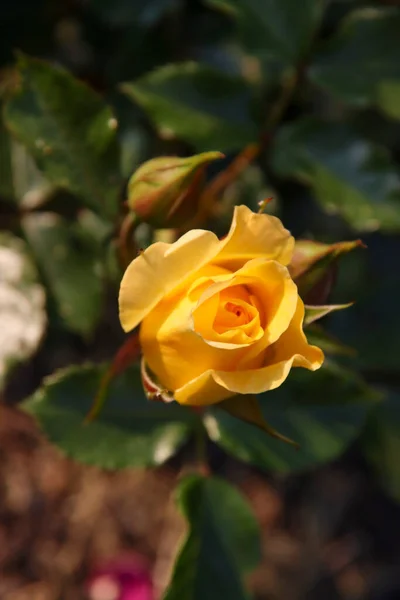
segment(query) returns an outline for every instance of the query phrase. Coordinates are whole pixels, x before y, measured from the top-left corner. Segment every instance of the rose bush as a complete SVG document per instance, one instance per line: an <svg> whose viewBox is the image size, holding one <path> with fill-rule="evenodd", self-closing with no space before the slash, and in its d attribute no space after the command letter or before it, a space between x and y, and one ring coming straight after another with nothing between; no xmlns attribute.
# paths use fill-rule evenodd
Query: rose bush
<svg viewBox="0 0 400 600"><path fill-rule="evenodd" d="M123 329L128 332L140 324L140 339L145 363L160 383L180 404L201 406L217 403L236 394L254 394L274 389L284 382L293 366L316 371L321 365L325 356L319 348L309 344L303 331L304 305L288 269L294 251L294 239L278 218L253 212L245 206L237 206L235 210L230 232L220 241L213 232L193 229L172 244L158 242L152 245L131 262L122 279L119 298L120 318Z"/></svg>

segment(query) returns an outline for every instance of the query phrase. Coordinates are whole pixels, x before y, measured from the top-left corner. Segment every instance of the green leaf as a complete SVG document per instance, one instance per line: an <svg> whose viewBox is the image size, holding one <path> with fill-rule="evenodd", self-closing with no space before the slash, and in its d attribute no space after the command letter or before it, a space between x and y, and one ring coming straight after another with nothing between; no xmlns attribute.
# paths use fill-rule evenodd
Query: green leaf
<svg viewBox="0 0 400 600"><path fill-rule="evenodd" d="M398 350L400 335L400 313L398 309L400 293L400 279L398 275L398 259L400 252L400 241L397 236L372 236L370 247L366 252L355 253L345 262L337 282L337 293L339 298L351 292L351 297L357 300L354 309L340 313L332 319L335 333L343 342L355 348L357 352L357 366L369 375L370 380L385 384L396 379L400 366L400 356Z"/></svg>
<svg viewBox="0 0 400 600"><path fill-rule="evenodd" d="M54 191L38 170L33 159L22 144L12 137L5 125L3 115L3 103L0 103L0 193L2 201L30 210L45 202L49 195Z"/></svg>
<svg viewBox="0 0 400 600"><path fill-rule="evenodd" d="M357 240L348 242L340 242L333 244L327 244L316 242L312 240L297 240L295 244L295 248L291 263L289 267L291 275L297 285L300 295L305 303L312 305L323 305L329 297L336 280L338 258L356 248L363 245L361 240Z"/></svg>
<svg viewBox="0 0 400 600"><path fill-rule="evenodd" d="M178 406L148 401L145 397L142 388L139 370L134 368L128 370L111 382L107 401L100 415L92 422L85 424L84 420L89 411L106 367L102 366L86 365L82 367L76 366L59 372L45 380L43 387L24 403L24 408L37 419L46 436L64 453L77 461L109 469L156 465L162 463L172 456L188 435L193 413Z"/></svg>
<svg viewBox="0 0 400 600"><path fill-rule="evenodd" d="M22 222L25 235L34 254L39 267L55 301L59 313L65 322L67 326L78 333L88 336L92 333L98 322L102 310L104 290L98 243L79 222L70 222L53 213L37 213L26 216Z"/></svg>
<svg viewBox="0 0 400 600"><path fill-rule="evenodd" d="M279 440L293 445L297 448L297 444L292 440L287 438L274 429L266 422L262 412L258 398L256 396L238 395L219 403L218 408L223 410L234 417L259 428L267 434Z"/></svg>
<svg viewBox="0 0 400 600"><path fill-rule="evenodd" d="M378 93L378 104L387 115L394 119L400 120L400 78L396 81L386 81L382 82L379 86Z"/></svg>
<svg viewBox="0 0 400 600"><path fill-rule="evenodd" d="M37 348L43 336L46 326L45 293L38 281L38 274L23 241L7 233L0 233L0 311L1 331L0 358L0 386L3 384L9 371L18 363L25 360L31 356Z"/></svg>
<svg viewBox="0 0 400 600"><path fill-rule="evenodd" d="M297 240L295 244L295 249L289 269L292 276L298 288L300 295L306 304L316 305L320 305L325 303L329 297L336 280L338 258L356 248L363 245L361 240L340 242L333 244L327 244L316 242L312 240Z"/></svg>
<svg viewBox="0 0 400 600"><path fill-rule="evenodd" d="M337 260L338 257L349 252L358 247L363 246L362 240L358 240L339 242L332 244L327 244L310 240L301 239L295 241L295 247L293 256L289 267L292 278L295 279L297 284L302 276L309 273L313 275L311 285L315 285L318 281L319 276L324 273L316 272L317 268L322 270L322 267L327 267ZM325 261L322 259L330 259Z"/></svg>
<svg viewBox="0 0 400 600"><path fill-rule="evenodd" d="M162 137L170 138L176 136L193 145L199 152L214 149L225 151L239 149L244 145L257 139L257 130L250 115L251 90L244 80L232 77L198 64L189 62L162 67L146 75L135 82L124 84L121 89L144 109Z"/></svg>
<svg viewBox="0 0 400 600"><path fill-rule="evenodd" d="M89 207L103 215L112 218L118 211L118 193L120 182L118 171L119 160L116 138L116 121L110 109L94 91L75 79L65 71L44 62L23 56L19 61L21 85L5 105L4 113L6 125L15 136L27 147L48 180L55 185L65 188L81 197Z"/></svg>
<svg viewBox="0 0 400 600"><path fill-rule="evenodd" d="M320 371L313 373L296 370L281 387L260 396L260 404L265 420L276 430L297 442L299 446L298 450L291 446L273 438L256 428L215 409L206 416L205 423L211 439L229 453L239 459L264 469L287 473L307 469L331 460L339 456L357 436L364 424L368 412L375 398L370 390L355 376L326 361Z"/></svg>
<svg viewBox="0 0 400 600"><path fill-rule="evenodd" d="M385 9L370 8L353 12L344 22L340 30L321 50L310 69L309 75L314 82L320 85L345 102L358 106L378 104L391 115L391 109L399 96L400 72L400 12L396 9ZM399 116L397 107L393 116Z"/></svg>
<svg viewBox="0 0 400 600"><path fill-rule="evenodd" d="M369 461L375 469L380 480L385 489L396 499L400 502L400 464L399 460L400 450L400 396L396 394L386 396L371 414L368 420L367 426L362 439L362 445L364 453Z"/></svg>
<svg viewBox="0 0 400 600"><path fill-rule="evenodd" d="M337 305L325 305L315 306L305 305L305 312L304 325L309 325L314 322L333 312L341 310L348 308L354 304L351 301L350 303Z"/></svg>
<svg viewBox="0 0 400 600"><path fill-rule="evenodd" d="M214 477L204 478L197 476L190 476L182 481L178 490L180 507L188 522L189 532L177 558L170 585L163 600L219 600L224 597L233 600L245 600L248 596L243 587L242 577L245 572L254 568L260 560L260 538L257 523L247 504L237 490L221 479Z"/></svg>
<svg viewBox="0 0 400 600"><path fill-rule="evenodd" d="M324 6L324 0L302 0L300 11L298 0L207 0L208 4L220 8L235 19L241 40L246 50L264 60L277 59L285 65L294 65L298 63L308 50L319 23Z"/></svg>
<svg viewBox="0 0 400 600"><path fill-rule="evenodd" d="M355 229L368 231L380 228L389 231L400 231L400 177L389 157L383 149L357 136L344 124L323 122L316 119L303 119L280 129L273 151L273 167L278 174L297 178L312 187L318 201L327 212L341 214Z"/></svg>
<svg viewBox="0 0 400 600"><path fill-rule="evenodd" d="M355 356L357 353L355 349L342 343L342 342L323 329L318 325L314 323L307 327L307 336L308 342L321 348L325 354L344 356Z"/></svg>
<svg viewBox="0 0 400 600"><path fill-rule="evenodd" d="M113 25L126 27L129 24L134 24L138 23L142 26L151 26L161 17L164 12L172 7L176 4L176 0L146 0L146 3L141 0L115 0L111 2L108 0L90 0L90 5L108 24L112 23Z"/></svg>

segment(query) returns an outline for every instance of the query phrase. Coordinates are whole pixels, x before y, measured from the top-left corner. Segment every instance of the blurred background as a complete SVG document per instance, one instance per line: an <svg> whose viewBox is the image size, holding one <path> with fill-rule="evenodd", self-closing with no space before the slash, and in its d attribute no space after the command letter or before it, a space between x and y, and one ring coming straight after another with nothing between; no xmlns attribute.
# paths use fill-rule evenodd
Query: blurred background
<svg viewBox="0 0 400 600"><path fill-rule="evenodd" d="M4 110L0 128L0 375L2 406L0 425L0 598L7 600L150 600L149 579L152 573L157 593L164 588L184 525L170 498L182 465L191 458L191 448L184 444L178 455L152 470L133 468L114 473L68 459L48 441L18 405L38 388L43 378L68 365L110 359L124 340L118 321L116 300L121 272L112 240L121 218L127 178L142 161L163 154L185 155L206 150L222 150L225 167L248 144L263 139L260 155L227 189L207 225L220 234L227 232L234 204L244 203L255 210L260 199L274 197L267 210L279 216L295 236L331 242L361 238L367 246L341 258L331 302L357 301L353 308L326 318L322 344L333 356L323 373L313 376L295 374L275 399L285 409L267 414L274 426L302 443L298 455L247 429L238 439L226 422L224 441L208 448L212 469L238 487L250 502L262 530L262 562L247 580L253 597L262 600L400 600L400 352L400 273L400 3L395 0L28 0L3 0L0 7L0 101ZM60 65L99 94L87 96L71 83L52 80L48 73L22 72L26 54ZM102 155L102 101L113 107L105 115L110 130L116 129L118 152ZM95 206L96 196L112 197L118 209L102 215ZM358 401L372 389L385 399L377 407ZM15 102L7 99L23 77L24 95ZM140 246L150 242L149 228L138 231ZM100 128L84 125L95 114Z"/></svg>

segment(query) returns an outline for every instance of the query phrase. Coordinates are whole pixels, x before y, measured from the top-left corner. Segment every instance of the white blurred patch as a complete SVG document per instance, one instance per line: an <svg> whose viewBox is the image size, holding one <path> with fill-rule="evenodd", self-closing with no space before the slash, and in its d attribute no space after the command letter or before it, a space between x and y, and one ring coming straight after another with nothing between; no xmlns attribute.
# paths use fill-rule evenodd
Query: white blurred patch
<svg viewBox="0 0 400 600"><path fill-rule="evenodd" d="M25 280L25 270L26 266L24 256L15 249L0 245L0 382L4 376L9 363L21 361L35 350L41 339L46 323L44 308L45 304L45 293L40 285L33 283L30 279Z"/></svg>

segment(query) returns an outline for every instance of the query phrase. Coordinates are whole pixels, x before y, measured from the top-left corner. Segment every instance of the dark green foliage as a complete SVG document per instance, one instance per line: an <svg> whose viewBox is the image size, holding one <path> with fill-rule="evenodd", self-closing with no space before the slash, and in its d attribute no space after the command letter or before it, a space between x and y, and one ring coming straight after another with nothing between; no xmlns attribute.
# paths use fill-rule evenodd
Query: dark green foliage
<svg viewBox="0 0 400 600"><path fill-rule="evenodd" d="M297 0L207 0L207 3L222 10L235 21L239 36L245 50L268 64L274 60L285 66L294 66L306 55L318 27L323 12L324 0L304 0L301 5L301 11Z"/></svg>
<svg viewBox="0 0 400 600"><path fill-rule="evenodd" d="M22 56L19 60L19 73L21 80L12 98L7 102L4 112L5 123L13 134L27 147L34 157L38 165L50 182L76 193L86 205L103 215L113 217L117 211L118 187L120 183L118 172L118 148L116 142L116 131L117 123L110 109L97 94L62 70L37 60Z"/></svg>
<svg viewBox="0 0 400 600"><path fill-rule="evenodd" d="M256 128L250 117L250 88L244 80L226 75L195 63L185 63L180 65L168 66L155 71L133 83L122 86L123 91L137 102L148 114L161 136L170 137L174 135L190 143L198 152L214 147L224 151L237 150L247 143L255 141L257 134Z"/></svg>
<svg viewBox="0 0 400 600"><path fill-rule="evenodd" d="M375 468L377 476L380 482L390 495L391 495L400 502L400 464L398 459L400 450L400 395L392 392L385 396L369 417L367 425L362 437L362 444L365 456Z"/></svg>
<svg viewBox="0 0 400 600"><path fill-rule="evenodd" d="M387 111L390 116L397 110L393 108L399 99L400 71L400 39L398 34L400 26L400 15L398 9L380 9L371 7L353 12L343 23L336 34L319 49L310 66L310 77L317 83L342 100L356 106L375 104Z"/></svg>
<svg viewBox="0 0 400 600"><path fill-rule="evenodd" d="M278 431L299 443L298 449L266 435L263 431L236 419L217 408L204 419L211 438L228 452L240 459L267 470L271 469L285 473L306 469L335 458L355 439L364 423L367 415L374 404L374 395L351 373L344 372L334 365L327 364L318 372L312 375L296 372L279 390L263 394L259 398L265 420Z"/></svg>
<svg viewBox="0 0 400 600"><path fill-rule="evenodd" d="M72 338L75 362L112 356L122 339L115 303L123 267L118 261L118 231L125 216L126 181L141 162L160 155L188 156L201 151L222 151L228 158L212 165L207 176L219 174L246 145L261 141L263 147L251 166L232 181L202 225L223 236L229 227L233 204L245 203L257 211L257 202L273 194L267 210L280 216L295 236L331 243L362 238L369 249L350 253L329 267L329 304L356 303L349 309L328 316L323 328L313 323L306 331L310 341L321 346L329 358L319 372L294 371L283 386L258 398L266 424L301 445L298 450L214 406L201 416L174 404L147 401L136 367L113 380L102 413L90 424L84 422L100 386L105 366L70 366L49 377L23 407L36 418L47 437L73 459L107 468L156 466L173 456L193 433L200 430L227 453L262 470L288 474L309 469L337 458L356 443L384 488L395 498L400 498L400 419L398 389L400 322L399 244L400 218L400 7L383 2L304 0L93 0L77 3L71 19L65 25L63 9L47 15L47 2L21 12L19 4L7 3L0 26L0 228L0 263L1 321L11 324L0 349L0 381L2 386L15 363L28 360L40 346L48 322L49 337L58 349ZM166 600L247 599L243 574L257 565L260 550L256 523L238 492L219 479L193 476L182 481L178 500L188 524L188 535L180 550ZM298 282L302 295L322 281L328 262ZM152 230L144 226L138 231L132 255L152 241ZM45 338L42 349L50 364L51 346ZM12 49L22 49L14 63ZM5 266L20 265L12 273Z"/></svg>
<svg viewBox="0 0 400 600"><path fill-rule="evenodd" d="M222 480L214 477L206 478L191 476L182 481L178 490L178 498L181 509L188 523L189 531L177 558L170 586L165 595L164 600L176 600L183 598L190 600L201 600L205 598L212 600L226 597L235 600L245 600L248 596L243 587L241 579L245 571L254 569L260 558L260 543L257 524L245 501L235 489Z"/></svg>
<svg viewBox="0 0 400 600"><path fill-rule="evenodd" d="M378 229L399 231L400 227L400 177L397 169L385 150L356 135L346 124L304 119L283 127L277 137L274 149L273 164L276 172L283 176L293 176L311 187L318 201L328 212L342 215L356 230L365 231Z"/></svg>
<svg viewBox="0 0 400 600"><path fill-rule="evenodd" d="M133 368L111 383L106 405L98 418L88 424L85 421L100 385L101 378L105 371L105 367L87 365L83 367L72 367L48 378L42 388L31 398L25 402L24 408L36 418L48 437L67 455L86 464L95 464L108 469L137 466L147 466L160 464L172 456L187 437L193 417L191 412L177 406L168 406L158 402L151 402L146 399L142 388L139 371Z"/></svg>
<svg viewBox="0 0 400 600"><path fill-rule="evenodd" d="M26 237L49 289L55 300L60 315L71 329L84 335L91 335L98 322L103 304L103 293L104 283L102 279L103 266L100 261L100 256L94 239L81 223L77 222L70 223L53 213L44 212L39 214L33 214L24 218L22 224Z"/></svg>

